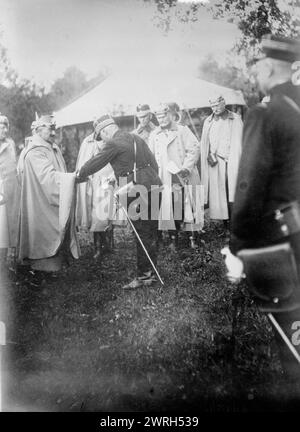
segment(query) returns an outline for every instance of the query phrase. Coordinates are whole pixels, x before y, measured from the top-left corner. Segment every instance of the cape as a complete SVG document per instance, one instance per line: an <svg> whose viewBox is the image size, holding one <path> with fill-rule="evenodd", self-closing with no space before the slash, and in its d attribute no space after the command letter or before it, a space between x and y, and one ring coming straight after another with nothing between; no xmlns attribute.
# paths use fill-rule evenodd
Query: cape
<svg viewBox="0 0 300 432"><path fill-rule="evenodd" d="M17 234L20 193L20 189L17 175L17 171L15 145L12 139L8 138L0 145L0 220L1 228L0 233L1 237L0 242L0 247L6 248L9 247L16 247L17 243Z"/></svg>
<svg viewBox="0 0 300 432"><path fill-rule="evenodd" d="M21 179L21 193L18 247L19 245L19 259L23 260L24 258L35 259L49 258L55 256L63 243L67 228L70 227L70 239L67 246L74 258L79 258L79 248L76 235L74 219L75 173L67 173L64 159L58 146L47 142L37 135L33 135L30 147L23 157L23 171Z"/></svg>
<svg viewBox="0 0 300 432"><path fill-rule="evenodd" d="M226 136L221 137L224 140L228 140L229 144L228 171L228 185L229 201L234 203L234 197L242 145L242 139L243 123L241 118L238 114L228 111L228 116L226 121L228 126ZM209 200L209 178L210 168L207 159L209 152L209 133L213 120L213 114L206 118L204 122L200 145L201 151L201 182L204 187L204 194L205 204L207 204ZM213 190L214 196L219 198L209 203L210 209L210 217L213 219L227 219L228 215L227 204L225 192L225 186L223 180L222 180L225 176L215 175L210 185ZM222 169L223 164L221 160L219 164Z"/></svg>

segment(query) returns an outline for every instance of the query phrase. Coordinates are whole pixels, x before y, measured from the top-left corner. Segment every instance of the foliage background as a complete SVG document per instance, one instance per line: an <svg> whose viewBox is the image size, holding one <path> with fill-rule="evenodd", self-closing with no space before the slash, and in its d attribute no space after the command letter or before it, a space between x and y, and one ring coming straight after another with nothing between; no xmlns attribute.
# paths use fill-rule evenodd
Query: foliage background
<svg viewBox="0 0 300 432"><path fill-rule="evenodd" d="M199 60L198 76L203 79L236 89L242 90L249 106L257 102L260 96L256 89L255 83L250 77L247 62L257 53L261 36L265 33L270 32L294 37L299 35L300 23L300 0L226 0L221 2L217 0L183 3L177 0L136 0L145 3L153 2L156 6L154 17L149 17L166 36L173 31L174 23L180 21L187 26L198 20L203 8L207 9L216 20L225 19L236 24L241 32L241 36L234 47L221 59L209 56ZM9 117L11 127L10 132L17 145L18 149L22 148L26 136L30 135L30 126L35 117L35 113L42 114L59 110L93 86L107 77L107 71L100 71L93 79L87 79L86 75L75 66L68 67L62 76L56 79L48 90L31 80L21 78L16 70L11 66L7 50L3 44L3 35L0 34L0 111ZM77 147L74 155L70 156L73 161L77 151ZM69 135L76 132L68 131Z"/></svg>

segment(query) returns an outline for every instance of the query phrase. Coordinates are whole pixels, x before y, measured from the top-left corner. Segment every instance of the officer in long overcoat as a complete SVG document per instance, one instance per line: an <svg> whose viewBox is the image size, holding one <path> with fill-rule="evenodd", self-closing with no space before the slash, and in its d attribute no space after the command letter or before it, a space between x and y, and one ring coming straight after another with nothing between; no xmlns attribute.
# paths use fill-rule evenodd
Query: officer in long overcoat
<svg viewBox="0 0 300 432"><path fill-rule="evenodd" d="M269 278L275 272L282 282L281 295L272 295L272 287L270 287L270 296L266 296L266 286L256 286L258 303L261 310L267 313L272 313L296 350L300 353L300 303L299 299L300 289L299 279L300 269L300 216L299 212L300 190L300 89L294 62L300 58L300 41L274 36L268 35L262 38L262 55L256 63L256 74L260 90L271 97L267 105L260 104L251 109L246 118L243 135L243 148L240 164L232 218L230 250L235 255L246 249L250 250L265 248L269 251L276 251L269 246L282 246L283 241L291 245L297 266L298 276L293 292L289 294L291 278L290 272L284 272L281 265L270 263ZM295 376L300 377L300 366L277 331L276 332L281 359L285 370L294 380ZM288 222L281 225L281 219Z"/></svg>
<svg viewBox="0 0 300 432"><path fill-rule="evenodd" d="M184 231L191 232L199 231L203 228L204 219L203 188L200 183L200 178L196 164L199 158L200 150L198 140L188 127L176 123L173 118L174 113L170 108L168 104L164 103L153 109L160 125L151 133L149 140L149 147L155 156L159 169L159 175L164 184L159 222L159 229L163 231L169 231L176 239L181 226ZM170 164L178 169L176 173L170 170ZM182 181L186 183L186 187L182 187Z"/></svg>
<svg viewBox="0 0 300 432"><path fill-rule="evenodd" d="M9 248L14 248L11 250L15 250L17 243L17 237L18 219L20 192L19 183L17 177L17 169L15 145L12 139L8 137L9 127L9 121L7 117L1 114L0 115L0 267L1 265L1 261L5 262L7 254Z"/></svg>

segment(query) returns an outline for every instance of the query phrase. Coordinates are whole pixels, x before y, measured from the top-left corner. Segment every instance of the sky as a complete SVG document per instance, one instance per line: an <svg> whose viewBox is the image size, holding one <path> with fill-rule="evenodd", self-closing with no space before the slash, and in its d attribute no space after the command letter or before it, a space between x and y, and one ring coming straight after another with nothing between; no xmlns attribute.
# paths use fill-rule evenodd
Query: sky
<svg viewBox="0 0 300 432"><path fill-rule="evenodd" d="M153 20L155 10L151 2L146 3L141 0L0 0L1 10L0 23L3 33L3 42L8 50L8 55L12 65L22 78L29 78L47 87L57 78L62 76L65 69L70 66L75 65L89 77L93 77L101 70L124 74L138 71L142 73L184 73L188 76L195 76L201 59L209 53L220 57L233 46L239 34L237 28L232 24L219 20L213 20L203 7L196 24L181 24L174 22L172 31L164 35Z"/></svg>

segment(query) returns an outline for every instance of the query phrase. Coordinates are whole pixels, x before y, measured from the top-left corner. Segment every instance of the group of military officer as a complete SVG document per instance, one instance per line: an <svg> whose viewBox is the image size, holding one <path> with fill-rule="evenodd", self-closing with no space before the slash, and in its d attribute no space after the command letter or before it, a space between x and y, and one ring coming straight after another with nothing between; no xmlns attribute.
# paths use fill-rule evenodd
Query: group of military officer
<svg viewBox="0 0 300 432"><path fill-rule="evenodd" d="M249 111L244 125L241 160L237 154L231 164L238 166L233 210L229 206L229 195L227 189L226 202L220 201L221 211L228 217L232 210L230 243L226 255L229 281L238 282L246 274L250 289L260 309L269 316L274 326L283 366L292 379L300 377L300 288L299 283L300 257L300 96L297 61L300 56L300 42L287 38L268 35L262 38L262 56L257 58L254 66L260 90L271 98L266 104L259 104ZM187 183L202 186L196 166L200 151L197 139L188 128L174 121L175 112L165 105L156 110L158 128L149 121L150 108L145 105L138 108L140 124L133 134L120 130L110 115L103 115L94 124L94 139L102 142L98 152L74 173L67 173L59 150L50 137L54 127L52 119L43 117L35 121L32 138L22 157L21 189L20 193L21 213L19 225L20 259L29 260L36 269L58 268L58 257L61 261L70 250L74 257L79 256L73 214L75 183L83 183L93 174L110 164L116 179L126 178L126 187L142 185L147 193L147 218L131 219L139 238L137 242L137 276L127 287L135 288L155 280L154 268L157 258L157 235L159 224L166 224L168 230L176 229L176 218L172 217L176 188L170 187L177 183L181 192ZM207 194L212 193L213 182L225 181L228 189L230 145L217 137L224 123L211 126L214 120L228 120L232 130L232 119L242 122L233 115L223 110L220 115L212 116L207 123L208 144L203 163L219 170L212 179L207 179ZM9 198L5 189L7 180L12 177L12 169L0 164L2 174L0 216L8 224ZM182 201L183 214L180 221L201 230L203 213L193 215L195 197L193 190L189 199L192 209L192 216L184 221L186 195ZM158 202L165 217L151 217L152 188L158 191ZM202 187L194 190L200 194L200 202L204 203ZM3 138L0 153L10 147L9 142L5 147ZM10 240L6 239L1 246L10 245ZM223 104L222 98L214 101L218 105ZM5 124L7 120L0 117L0 123ZM212 196L208 201L214 203Z"/></svg>

